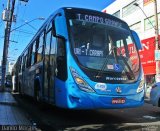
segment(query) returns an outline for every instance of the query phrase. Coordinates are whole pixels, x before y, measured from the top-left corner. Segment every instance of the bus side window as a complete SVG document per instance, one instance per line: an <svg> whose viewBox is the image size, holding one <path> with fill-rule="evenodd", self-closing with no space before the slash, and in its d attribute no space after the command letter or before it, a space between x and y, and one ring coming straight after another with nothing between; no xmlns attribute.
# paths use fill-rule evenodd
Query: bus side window
<svg viewBox="0 0 160 131"><path fill-rule="evenodd" d="M31 66L31 58L32 46L30 46L28 50L27 61L27 68Z"/></svg>
<svg viewBox="0 0 160 131"><path fill-rule="evenodd" d="M23 60L22 71L24 71L26 66L25 67L26 63L26 55L24 53Z"/></svg>
<svg viewBox="0 0 160 131"><path fill-rule="evenodd" d="M18 73L22 72L21 71L22 65L21 67L22 63L22 58L21 56L18 62Z"/></svg>
<svg viewBox="0 0 160 131"><path fill-rule="evenodd" d="M20 58L22 59L21 62L21 67L20 72L24 71L23 70L24 59L24 55Z"/></svg>
<svg viewBox="0 0 160 131"><path fill-rule="evenodd" d="M67 67L66 62L66 53L65 44L65 40L62 38L57 38L57 66L58 72L57 77L61 79L62 80L66 80L67 78L67 68L66 65Z"/></svg>
<svg viewBox="0 0 160 131"><path fill-rule="evenodd" d="M34 42L33 45L31 55L31 67L35 62L35 52L36 42Z"/></svg>
<svg viewBox="0 0 160 131"><path fill-rule="evenodd" d="M23 58L23 72L26 68L27 58L27 51L25 51Z"/></svg>
<svg viewBox="0 0 160 131"><path fill-rule="evenodd" d="M36 55L37 59L36 62L40 62L42 60L43 56L43 52L44 40L44 31L39 38L39 40L37 40L37 57Z"/></svg>

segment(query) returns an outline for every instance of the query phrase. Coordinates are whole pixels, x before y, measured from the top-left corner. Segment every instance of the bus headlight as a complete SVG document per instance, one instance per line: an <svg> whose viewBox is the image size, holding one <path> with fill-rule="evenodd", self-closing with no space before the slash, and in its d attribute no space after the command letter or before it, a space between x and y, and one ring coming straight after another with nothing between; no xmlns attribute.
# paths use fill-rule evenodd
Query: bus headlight
<svg viewBox="0 0 160 131"><path fill-rule="evenodd" d="M137 89L137 93L138 93L142 91L143 91L144 87L144 81L142 80L139 85Z"/></svg>
<svg viewBox="0 0 160 131"><path fill-rule="evenodd" d="M91 92L89 93L94 92L95 92L88 84L77 72L74 68L70 67L71 73L76 83L80 89L86 92Z"/></svg>

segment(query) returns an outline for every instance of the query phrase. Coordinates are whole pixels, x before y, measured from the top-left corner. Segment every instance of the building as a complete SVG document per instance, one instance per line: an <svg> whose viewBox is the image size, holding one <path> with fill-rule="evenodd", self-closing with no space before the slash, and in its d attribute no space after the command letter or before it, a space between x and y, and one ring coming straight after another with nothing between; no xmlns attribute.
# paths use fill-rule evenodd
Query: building
<svg viewBox="0 0 160 131"><path fill-rule="evenodd" d="M155 23L155 19L154 15L155 13L153 0L117 0L110 5L106 7L103 11L104 12L111 14L127 22L131 29L137 32L141 40L141 41L143 48L140 52L140 55L143 69L145 77L145 82L147 86L149 86L154 82L155 82L156 69L155 54L156 45L155 42L155 28L154 30ZM159 30L160 28L160 0L157 0L157 10L158 16ZM137 3L138 5L139 6L135 6L134 3ZM160 40L160 35L159 38Z"/></svg>

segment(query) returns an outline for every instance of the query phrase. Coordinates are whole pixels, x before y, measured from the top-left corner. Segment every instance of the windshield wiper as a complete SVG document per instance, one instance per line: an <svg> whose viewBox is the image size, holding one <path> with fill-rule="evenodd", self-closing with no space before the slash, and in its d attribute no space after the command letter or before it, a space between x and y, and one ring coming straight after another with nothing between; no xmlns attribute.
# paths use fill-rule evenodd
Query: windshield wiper
<svg viewBox="0 0 160 131"><path fill-rule="evenodd" d="M123 61L129 70L129 74L126 70L125 72L126 76L127 74L128 79L132 79L131 80L135 79L134 73L133 72L130 66L126 60L123 56L120 50L120 55ZM123 69L127 70L125 68Z"/></svg>
<svg viewBox="0 0 160 131"><path fill-rule="evenodd" d="M129 74L126 70L126 68L124 68L126 76L129 77L127 78L132 80L135 79L134 73L133 72L130 66L126 60L123 56L120 50L120 54L119 52L121 59L122 57L123 63L124 61L125 67L126 65L129 71ZM109 56L110 53L106 56L105 61L102 66L100 70L95 77L97 78L101 78L101 75L105 68L107 63L108 63L108 59L109 60L107 56ZM113 51L114 49L118 49L119 51L119 48L114 46L113 46L109 52ZM116 62L117 63L118 63L117 56L116 54L116 56L114 55Z"/></svg>
<svg viewBox="0 0 160 131"><path fill-rule="evenodd" d="M104 62L100 70L95 77L97 78L101 78L101 74L104 70L106 65L108 63L108 59L107 57L108 56L112 53L110 52L113 51L114 59L115 57L115 62L118 63L117 57L114 49L115 49L115 47L113 43L113 41L110 35L108 35L108 39L109 39L111 45L111 49L109 51L108 55L107 55Z"/></svg>
<svg viewBox="0 0 160 131"><path fill-rule="evenodd" d="M124 63L127 67L130 73L129 74L126 70L126 68L124 68L126 76L129 77L127 78L132 80L135 79L134 73L133 72L130 66L126 60L123 56L120 49L118 47L114 46L113 42L110 36L109 35L109 39L111 44L111 50L110 48L109 53L106 57L104 62L100 70L95 77L97 78L101 78L102 76L101 75L105 68L107 63L108 63L108 57L110 53L111 55L111 51L113 51L113 54L115 59L115 63L118 64L119 63L118 60L117 54L115 50L116 49L120 51L120 53L119 53Z"/></svg>

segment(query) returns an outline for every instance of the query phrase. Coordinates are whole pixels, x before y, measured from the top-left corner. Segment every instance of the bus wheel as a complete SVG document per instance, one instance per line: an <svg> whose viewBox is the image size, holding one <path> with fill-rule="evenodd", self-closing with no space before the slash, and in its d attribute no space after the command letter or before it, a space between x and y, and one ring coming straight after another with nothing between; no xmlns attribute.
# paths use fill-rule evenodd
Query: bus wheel
<svg viewBox="0 0 160 131"><path fill-rule="evenodd" d="M36 99L39 103L40 99L40 91L38 89L37 91Z"/></svg>
<svg viewBox="0 0 160 131"><path fill-rule="evenodd" d="M34 96L36 100L36 101L40 101L40 87L38 86L40 86L39 83L40 82L35 82L35 83Z"/></svg>

